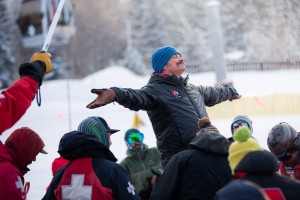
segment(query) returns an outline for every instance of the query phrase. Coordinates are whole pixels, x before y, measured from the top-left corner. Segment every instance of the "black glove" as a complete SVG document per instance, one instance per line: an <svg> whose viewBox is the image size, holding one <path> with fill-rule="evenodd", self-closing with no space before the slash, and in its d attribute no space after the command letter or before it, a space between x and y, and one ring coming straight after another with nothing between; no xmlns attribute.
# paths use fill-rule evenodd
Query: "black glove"
<svg viewBox="0 0 300 200"><path fill-rule="evenodd" d="M24 77L25 76L29 77L33 79L38 83L39 87L42 85L42 82L45 74L46 66L44 62L40 61L35 61L28 63L24 63L19 66L19 73L20 77Z"/></svg>
<svg viewBox="0 0 300 200"><path fill-rule="evenodd" d="M232 87L226 86L230 88L228 89L230 89L232 93L232 97L228 100L232 101L233 100L239 99L243 96L239 95L239 94L235 88Z"/></svg>

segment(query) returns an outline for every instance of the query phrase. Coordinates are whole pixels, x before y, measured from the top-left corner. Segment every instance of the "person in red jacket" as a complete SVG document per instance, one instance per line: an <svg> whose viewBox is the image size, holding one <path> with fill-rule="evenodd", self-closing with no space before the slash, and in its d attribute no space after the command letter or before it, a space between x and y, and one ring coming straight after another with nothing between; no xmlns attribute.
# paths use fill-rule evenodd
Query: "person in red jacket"
<svg viewBox="0 0 300 200"><path fill-rule="evenodd" d="M19 78L12 86L5 90L1 92L0 97L0 135L6 130L12 127L24 114L29 107L35 95L42 83L45 73L48 73L52 71L51 56L49 53L34 53L31 58L30 62L21 64L19 67L20 80Z"/></svg>
<svg viewBox="0 0 300 200"><path fill-rule="evenodd" d="M47 152L43 149L45 145L43 141L38 134L29 128L25 127L17 129L6 139L5 144L0 141L0 199L4 199L25 200L29 189L29 182L25 182L24 176L29 170L28 165L35 161L38 154L39 153L47 154Z"/></svg>
<svg viewBox="0 0 300 200"><path fill-rule="evenodd" d="M59 144L58 153L65 159L70 161L65 166L61 167L56 171L48 189L42 200L59 200L68 199L113 200L132 200L139 199L134 187L124 169L116 162L117 160L114 155L109 149L111 144L110 135L119 130L106 128L107 123L102 117L93 116L85 119L78 125L78 131L72 131L65 134L62 137Z"/></svg>
<svg viewBox="0 0 300 200"><path fill-rule="evenodd" d="M277 158L280 162L280 171L279 169L280 174L286 176L290 177L294 179L300 180L300 134L292 126L285 122L280 123L275 125L271 130L268 136L267 142L269 149Z"/></svg>
<svg viewBox="0 0 300 200"><path fill-rule="evenodd" d="M101 131L101 127L99 124L101 122L109 134L112 134L117 132L120 130L115 129L111 129L108 125L106 121L101 117L92 116L82 121L82 123L80 123L78 127L78 131L84 132L87 134L92 134L96 132ZM61 156L55 158L52 163L52 171L53 177L57 171L57 170L66 165L69 163L69 160L65 159ZM88 129L83 125L85 121L86 122L90 120L91 120L95 123L92 124L93 128L89 129ZM92 120L93 119L95 120Z"/></svg>

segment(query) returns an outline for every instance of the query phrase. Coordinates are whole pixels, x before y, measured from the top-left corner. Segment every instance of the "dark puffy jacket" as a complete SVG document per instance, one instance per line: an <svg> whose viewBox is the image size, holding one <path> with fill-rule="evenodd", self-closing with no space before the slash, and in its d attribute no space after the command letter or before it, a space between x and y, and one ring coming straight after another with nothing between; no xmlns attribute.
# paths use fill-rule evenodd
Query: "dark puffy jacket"
<svg viewBox="0 0 300 200"><path fill-rule="evenodd" d="M236 174L241 172L247 174L241 179L249 180L257 184L261 187L268 193L268 189L278 189L275 192L279 193L282 192L286 200L295 200L299 199L300 195L300 181L294 180L290 178L275 173L278 169L279 165L277 160L275 156L269 152L265 150L266 151L256 151L248 153L240 162L237 166L235 170Z"/></svg>
<svg viewBox="0 0 300 200"><path fill-rule="evenodd" d="M107 147L100 143L99 139L95 136L86 134L81 132L74 131L64 135L61 140L58 153L64 158L71 161L67 165L59 169L55 174L51 182L47 192L43 198L43 200L49 199L50 200L59 199L57 200L66 199L89 199L94 200L101 199L105 200L118 199L122 200L129 199L139 199L131 182L125 171L119 164L115 163L117 160L115 157Z"/></svg>
<svg viewBox="0 0 300 200"><path fill-rule="evenodd" d="M227 184L233 178L227 158L228 156L229 141L222 135L214 133L205 133L198 136L193 140L189 146L190 150L185 150L174 155L167 165L162 175L158 179L152 191L150 199L157 200L212 200L215 195L215 192Z"/></svg>
<svg viewBox="0 0 300 200"><path fill-rule="evenodd" d="M132 110L146 110L152 124L157 140L157 145L161 155L162 161L162 165L165 166L169 160L174 154L187 148L190 141L195 137L195 133L199 130L198 125L198 119L204 117L208 117L205 106L214 106L214 105L227 100L231 100L237 93L235 89L227 86L214 87L196 86L187 83L188 78L179 78L175 75L164 77L152 74L148 84L141 89L138 90L112 87L117 95L117 102L121 105Z"/></svg>

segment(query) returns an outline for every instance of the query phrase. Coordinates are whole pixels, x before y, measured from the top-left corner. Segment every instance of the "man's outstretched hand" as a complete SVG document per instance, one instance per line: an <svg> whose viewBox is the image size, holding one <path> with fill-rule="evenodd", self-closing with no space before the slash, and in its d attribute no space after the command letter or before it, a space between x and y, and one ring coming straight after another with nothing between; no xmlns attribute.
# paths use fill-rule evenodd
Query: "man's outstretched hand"
<svg viewBox="0 0 300 200"><path fill-rule="evenodd" d="M92 89L91 92L98 95L95 100L90 103L86 106L87 108L92 109L99 107L104 106L114 101L116 98L117 97L115 92L111 89Z"/></svg>

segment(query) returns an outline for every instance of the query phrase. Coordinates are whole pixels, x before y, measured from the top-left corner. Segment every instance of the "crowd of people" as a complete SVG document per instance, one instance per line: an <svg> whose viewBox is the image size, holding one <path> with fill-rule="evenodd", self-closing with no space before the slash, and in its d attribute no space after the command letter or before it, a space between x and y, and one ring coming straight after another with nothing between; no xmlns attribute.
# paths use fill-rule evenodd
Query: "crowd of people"
<svg viewBox="0 0 300 200"><path fill-rule="evenodd" d="M114 134L120 134L120 130L111 128L102 116L90 116L80 122L77 129L66 133L61 137L57 151L61 156L53 160L52 167L53 177L48 186L42 199L128 199L157 200L180 199L225 200L261 199L270 200L295 200L300 198L300 133L286 122L281 122L270 128L267 141L269 149L264 149L255 138L252 121L248 116L240 115L234 117L232 123L228 125L233 137L227 138L213 125L205 108L229 100L236 100L242 98L234 87L226 85L220 86L196 86L188 83L188 77L181 77L185 69L184 59L178 50L170 46L165 46L156 50L152 56L152 66L154 71L148 83L140 89L122 88L116 87L90 90L98 96L86 108L93 109L115 102L132 110L146 110L152 124L158 147L150 147L144 143L145 134L136 128L129 128L124 134L127 156L119 163L110 148ZM3 144L0 140L0 199L26 199L31 184L25 181L24 175L29 171L28 165L35 161L38 153L47 154L44 141L36 132L28 127L24 127L14 130ZM22 63L19 68L20 79L7 89L1 92L0 101L0 109L1 115L0 134L14 125L27 110L43 82L44 75L52 71L51 56L48 52L34 53L29 63Z"/></svg>

